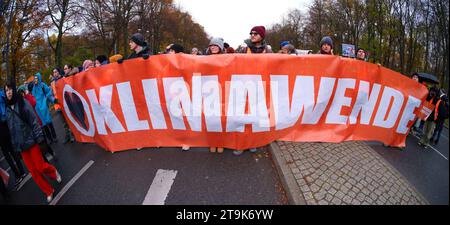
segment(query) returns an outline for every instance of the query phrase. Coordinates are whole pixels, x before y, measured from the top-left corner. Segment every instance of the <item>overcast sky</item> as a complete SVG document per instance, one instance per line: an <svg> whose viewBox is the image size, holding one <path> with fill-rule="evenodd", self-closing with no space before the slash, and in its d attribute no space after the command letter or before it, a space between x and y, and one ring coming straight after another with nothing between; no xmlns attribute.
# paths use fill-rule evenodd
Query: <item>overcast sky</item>
<svg viewBox="0 0 450 225"><path fill-rule="evenodd" d="M312 0L224 0L174 0L175 4L181 6L183 11L188 11L192 16L194 21L202 25L209 36L217 37L221 37L233 47L235 48L241 44L247 38L249 38L249 34L252 27L258 25L263 25L267 28L271 25L280 22L283 16L287 13L289 9L299 9L303 12L307 12L307 7L311 4ZM202 48L207 46L197 46Z"/></svg>

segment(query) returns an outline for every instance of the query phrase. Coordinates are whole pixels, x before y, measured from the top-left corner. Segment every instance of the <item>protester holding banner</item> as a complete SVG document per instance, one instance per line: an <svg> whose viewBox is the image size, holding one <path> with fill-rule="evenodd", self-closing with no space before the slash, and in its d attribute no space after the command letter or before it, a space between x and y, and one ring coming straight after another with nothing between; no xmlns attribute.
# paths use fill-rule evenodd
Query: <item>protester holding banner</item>
<svg viewBox="0 0 450 225"><path fill-rule="evenodd" d="M68 64L67 63L64 67L64 76L67 77L74 75L78 73L79 73L79 71L78 67L73 67L72 65Z"/></svg>
<svg viewBox="0 0 450 225"><path fill-rule="evenodd" d="M83 62L83 66L81 67L83 67L83 71L87 71L91 68L94 68L95 66L94 62L91 62L93 61L88 59Z"/></svg>
<svg viewBox="0 0 450 225"><path fill-rule="evenodd" d="M109 64L108 58L104 55L100 55L96 57L95 63L95 67L98 67Z"/></svg>
<svg viewBox="0 0 450 225"><path fill-rule="evenodd" d="M358 60L367 61L366 57L366 53L364 49L362 48L358 48L356 58Z"/></svg>
<svg viewBox="0 0 450 225"><path fill-rule="evenodd" d="M206 54L207 55L223 54L224 52L224 40L221 38L219 38L215 37L217 38L212 38L207 49Z"/></svg>
<svg viewBox="0 0 450 225"><path fill-rule="evenodd" d="M434 87L430 88L430 89L428 97L426 99L429 103L435 105L431 113L426 120L425 123L422 137L418 144L424 148L428 148L429 143L433 133L436 123L435 123L437 119L436 108L437 110L436 106L439 100L438 95L437 97L438 92L437 88Z"/></svg>
<svg viewBox="0 0 450 225"><path fill-rule="evenodd" d="M295 47L291 44L288 44L284 45L281 49L281 54L285 54L296 55L296 51Z"/></svg>
<svg viewBox="0 0 450 225"><path fill-rule="evenodd" d="M235 53L235 52L234 48L229 45L228 43L224 42L224 52L227 54L231 54Z"/></svg>
<svg viewBox="0 0 450 225"><path fill-rule="evenodd" d="M143 35L139 33L136 33L132 35L129 41L129 43L130 49L134 52L127 58L130 59L137 58L147 56L151 55L150 54L150 50L145 39Z"/></svg>
<svg viewBox="0 0 450 225"><path fill-rule="evenodd" d="M333 41L330 36L324 36L320 42L320 54L331 55L333 55L333 47L334 49Z"/></svg>
<svg viewBox="0 0 450 225"><path fill-rule="evenodd" d="M250 34L250 39L245 40L243 45L241 45L237 52L240 53L250 54L273 53L271 48L265 41L265 27L263 26L256 26L251 29ZM235 150L234 149L233 154L237 156L241 155L244 151ZM252 148L249 152L255 153L257 150L257 148Z"/></svg>
<svg viewBox="0 0 450 225"><path fill-rule="evenodd" d="M54 106L56 113L61 119L64 127L65 133L65 138L63 142L63 143L74 142L74 138L69 126L66 121L62 112L62 107L60 101L57 102L59 103L55 103ZM53 69L53 75L52 73L53 78L51 84L52 91L55 98L56 99L57 99L57 95L56 84L62 77L61 73L58 67ZM85 69L88 71L89 67Z"/></svg>
<svg viewBox="0 0 450 225"><path fill-rule="evenodd" d="M250 34L250 39L246 39L242 45L235 51L238 53L244 53L248 54L257 53L272 53L271 47L265 42L265 34L266 34L264 26L256 26L251 29Z"/></svg>
<svg viewBox="0 0 450 225"><path fill-rule="evenodd" d="M48 106L48 102L52 104L57 103L57 99L53 95L51 90L42 80L41 74L39 72L35 74L34 84L33 82L31 94L36 98L36 104L35 108L38 115L42 122L42 128L45 132L45 136L49 139L49 143L57 143L57 138L56 133L53 125L51 115Z"/></svg>
<svg viewBox="0 0 450 225"><path fill-rule="evenodd" d="M15 186L19 185L20 183L26 175L23 167L21 162L20 155L14 151L12 145L9 131L6 119L6 96L3 90L0 90L0 147L7 162L14 174L15 178Z"/></svg>
<svg viewBox="0 0 450 225"><path fill-rule="evenodd" d="M195 47L191 49L191 54L194 55L201 55L201 54L198 48Z"/></svg>
<svg viewBox="0 0 450 225"><path fill-rule="evenodd" d="M420 118L416 118L416 119L412 127L411 128L412 133L416 135L416 134L420 132L421 128L421 125L423 122ZM417 82L419 82L419 78L417 74L418 73L414 73L411 78L413 78L411 79Z"/></svg>
<svg viewBox="0 0 450 225"><path fill-rule="evenodd" d="M54 190L50 183L45 179L44 175L45 175L56 181L61 182L61 177L54 166L45 162L42 156L39 144L44 141L44 136L41 127L39 126L37 118L31 106L23 97L18 94L14 83L8 82L4 88L7 98L7 109L6 118L10 132L13 149L21 154L25 164L33 179L42 191L46 194L48 202L52 202Z"/></svg>
<svg viewBox="0 0 450 225"><path fill-rule="evenodd" d="M174 43L176 44L171 44L169 48L167 53L169 54L173 54L182 53L184 52L184 47L179 44Z"/></svg>

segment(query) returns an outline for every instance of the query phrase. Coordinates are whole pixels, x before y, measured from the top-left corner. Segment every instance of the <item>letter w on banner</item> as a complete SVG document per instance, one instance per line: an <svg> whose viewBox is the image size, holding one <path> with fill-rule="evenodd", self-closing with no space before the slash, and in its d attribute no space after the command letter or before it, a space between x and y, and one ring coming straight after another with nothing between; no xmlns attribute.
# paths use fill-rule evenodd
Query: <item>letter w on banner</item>
<svg viewBox="0 0 450 225"><path fill-rule="evenodd" d="M57 84L57 97L63 100L63 112L77 140L83 142L94 142L111 152L142 147L173 146L224 147L234 149L244 149L263 146L277 140L320 142L338 142L354 140L376 140L392 146L404 146L407 133L416 117L428 112L425 100L427 89L420 84L400 74L380 66L347 58L319 55L297 56L268 54L264 55L248 55L240 54L199 57L190 55L179 54L153 56L146 60L140 58L92 69L74 76L62 79Z"/></svg>

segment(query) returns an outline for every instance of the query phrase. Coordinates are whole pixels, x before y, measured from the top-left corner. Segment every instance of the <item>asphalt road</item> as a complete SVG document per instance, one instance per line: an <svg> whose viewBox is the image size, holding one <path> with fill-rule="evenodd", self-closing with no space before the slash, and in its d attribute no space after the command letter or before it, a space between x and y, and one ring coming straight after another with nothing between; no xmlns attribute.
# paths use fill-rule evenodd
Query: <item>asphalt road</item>
<svg viewBox="0 0 450 225"><path fill-rule="evenodd" d="M187 152L183 152L178 148L146 148L139 151L135 150L120 152L113 154L104 150L93 144L62 144L63 130L61 123L56 118L54 121L60 142L53 146L57 154L56 159L51 160L56 166L63 177L63 181L60 185L52 181L56 191L55 197L60 193L65 193L52 203L61 204L96 204L106 205L121 204L128 205L143 204L147 196L154 197L149 191L154 182L158 171L171 171L176 174L168 189L163 204L201 204L287 204L287 199L269 153L263 148L257 155L248 152L238 157L234 156L229 150L221 154L211 153L206 148L194 148ZM372 148L388 161L393 166L432 204L449 204L448 192L449 188L449 169L448 165L449 151L448 129L444 128L440 143L432 148L424 149L417 145L418 139L412 135L408 136L406 149L387 148L376 142L369 142ZM43 205L48 204L44 195L32 180L28 179L19 190L11 192L11 204L30 204ZM2 160L0 166L5 167L6 162ZM0 204L4 204L3 200L0 196Z"/></svg>
<svg viewBox="0 0 450 225"><path fill-rule="evenodd" d="M410 134L407 138L405 150L400 150L396 148L387 148L378 143L370 143L371 147L383 157L392 165L427 199L430 204L437 205L449 205L449 138L449 133L447 128L444 128L438 145L431 148L424 149L417 144L419 140L417 137Z"/></svg>
<svg viewBox="0 0 450 225"><path fill-rule="evenodd" d="M211 153L205 148L193 148L185 153L179 148L146 148L139 151L134 150L112 153L108 152L93 144L72 143L74 144L62 144L63 136L63 129L58 120L54 121L60 142L53 145L57 158L50 161L57 167L64 180L61 184L51 181L56 190L55 197L60 193L65 193L57 201L51 202L60 205L83 205L87 204L98 205L142 205L147 196L153 197L161 195L160 191L148 192L151 186L158 187L155 177L158 170L175 171L176 175L171 185L168 189L162 204L170 205L174 204L181 205L187 204L202 205L222 205L233 204L252 205L256 204L267 205L287 204L287 198L283 189L270 155L266 149L262 149L257 153L246 152L240 156L234 156L230 150L225 150L223 154ZM29 179L18 191L12 191L10 204L29 205L43 205L47 204L45 195L41 192L33 180ZM0 196L0 205L2 200Z"/></svg>

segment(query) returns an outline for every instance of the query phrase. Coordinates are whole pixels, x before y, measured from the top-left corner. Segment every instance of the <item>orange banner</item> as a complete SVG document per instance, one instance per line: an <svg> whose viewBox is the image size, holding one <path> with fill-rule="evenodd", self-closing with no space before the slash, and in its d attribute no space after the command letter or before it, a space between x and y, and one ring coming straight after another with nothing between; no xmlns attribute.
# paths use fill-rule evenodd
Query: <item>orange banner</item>
<svg viewBox="0 0 450 225"><path fill-rule="evenodd" d="M57 97L62 100L64 114L77 140L83 142L95 142L110 151L160 146L172 147L185 145L195 147L222 147L239 150L263 146L277 140L312 142L338 142L354 140L376 140L392 146L404 146L407 133L428 93L424 86L398 73L374 64L336 56L313 55L297 56L273 54L255 55L240 54L211 56L197 56L179 54L152 56L146 60L141 58L125 61L121 64L115 63L94 69L57 81Z"/></svg>

